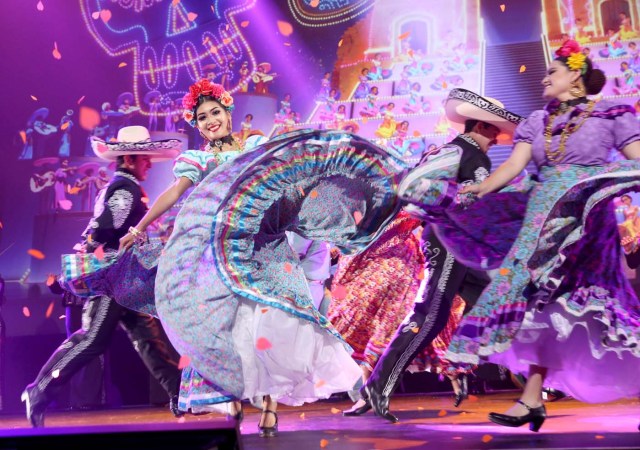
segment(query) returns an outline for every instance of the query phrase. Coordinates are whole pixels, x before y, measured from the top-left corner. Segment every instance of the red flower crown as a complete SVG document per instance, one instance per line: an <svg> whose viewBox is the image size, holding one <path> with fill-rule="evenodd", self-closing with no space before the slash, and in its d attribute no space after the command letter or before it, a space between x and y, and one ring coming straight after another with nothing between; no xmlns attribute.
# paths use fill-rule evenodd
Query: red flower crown
<svg viewBox="0 0 640 450"><path fill-rule="evenodd" d="M193 84L189 88L189 92L182 98L182 105L184 109L183 117L192 127L196 127L195 110L199 96L210 96L220 103L227 111L231 112L234 108L234 104L233 98L230 93L226 91L222 85L210 82L208 79L201 79L201 80Z"/></svg>
<svg viewBox="0 0 640 450"><path fill-rule="evenodd" d="M562 45L555 53L557 58L562 57L567 58L566 65L572 70L579 70L584 75L586 72L588 67L586 62L587 58L582 52L579 43L574 40L567 40Z"/></svg>

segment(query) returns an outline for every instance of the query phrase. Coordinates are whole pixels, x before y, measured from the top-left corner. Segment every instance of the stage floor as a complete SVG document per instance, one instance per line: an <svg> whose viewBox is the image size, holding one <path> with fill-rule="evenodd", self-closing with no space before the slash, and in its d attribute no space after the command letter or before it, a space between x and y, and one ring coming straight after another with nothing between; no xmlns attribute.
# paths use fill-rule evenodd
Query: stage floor
<svg viewBox="0 0 640 450"><path fill-rule="evenodd" d="M318 448L349 450L390 449L526 449L535 448L558 449L640 449L640 433L637 428L640 421L640 404L638 400L629 400L600 405L588 405L569 399L547 404L548 418L539 433L532 433L526 428L503 428L487 421L487 412L506 410L518 396L518 392L505 392L472 397L453 409L451 397L423 395L397 396L392 399L392 409L400 419L400 423L392 424L377 417L370 412L360 417L344 418L340 411L351 406L350 401L323 401L297 408L283 407L279 409L279 436L269 439L260 438L257 434L259 411L245 404L245 420L240 424L242 449L283 449L308 450ZM156 408L132 408L89 412L48 413L46 420L47 428L62 427L104 426L134 424L173 427L178 423L216 427L228 424L223 416L214 414L174 419L167 410ZM2 431L28 428L25 417L13 415L0 417Z"/></svg>

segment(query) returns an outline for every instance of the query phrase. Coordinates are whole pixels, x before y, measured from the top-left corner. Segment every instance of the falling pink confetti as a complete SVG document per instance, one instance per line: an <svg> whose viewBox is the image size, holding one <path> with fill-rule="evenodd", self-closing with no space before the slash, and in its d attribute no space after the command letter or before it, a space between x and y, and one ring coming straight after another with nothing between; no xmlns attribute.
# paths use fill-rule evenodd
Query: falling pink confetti
<svg viewBox="0 0 640 450"><path fill-rule="evenodd" d="M54 42L54 48L52 52L54 58L60 60L62 56L61 55L60 51L59 51L57 46L57 42Z"/></svg>
<svg viewBox="0 0 640 450"><path fill-rule="evenodd" d="M188 20L191 22L195 21L196 17L197 19L198 14L191 12L190 11L187 15Z"/></svg>
<svg viewBox="0 0 640 450"><path fill-rule="evenodd" d="M44 5L42 1L40 1L38 2L36 7L38 11L42 12L44 9Z"/></svg>
<svg viewBox="0 0 640 450"><path fill-rule="evenodd" d="M293 268L291 264L287 262L284 264L284 268L285 272L290 273L291 273Z"/></svg>
<svg viewBox="0 0 640 450"><path fill-rule="evenodd" d="M91 15L94 20L98 20L100 17L100 11L95 11L97 12L93 12L92 15Z"/></svg>
<svg viewBox="0 0 640 450"><path fill-rule="evenodd" d="M54 305L54 303L55 302L51 301L45 313L45 318L49 319L51 316L53 311Z"/></svg>
<svg viewBox="0 0 640 450"><path fill-rule="evenodd" d="M85 98L84 94L82 97L81 97L77 100L77 104L80 105Z"/></svg>
<svg viewBox="0 0 640 450"><path fill-rule="evenodd" d="M281 34L285 36L289 36L293 33L293 29L292 25L288 22L284 21L277 21L277 23L278 29Z"/></svg>
<svg viewBox="0 0 640 450"><path fill-rule="evenodd" d="M179 370L180 369L184 369L184 368L189 366L191 361L189 356L185 355L182 355L180 358L178 365Z"/></svg>
<svg viewBox="0 0 640 450"><path fill-rule="evenodd" d="M26 253L33 257L41 260L45 258L45 256L40 250L34 249L29 249Z"/></svg>
<svg viewBox="0 0 640 450"><path fill-rule="evenodd" d="M339 284L338 284L333 287L333 288L331 292L333 298L338 299L336 300L344 299L346 296L347 292L345 287Z"/></svg>
<svg viewBox="0 0 640 450"><path fill-rule="evenodd" d="M363 217L361 212L359 211L355 211L353 214L356 225L358 225L361 221Z"/></svg>
<svg viewBox="0 0 640 450"><path fill-rule="evenodd" d="M104 250L103 245L100 245L94 252L95 257L100 261L104 260L105 254Z"/></svg>
<svg viewBox="0 0 640 450"><path fill-rule="evenodd" d="M103 21L104 22L106 23L111 19L112 15L111 11L107 9L104 9L100 11L99 16Z"/></svg>
<svg viewBox="0 0 640 450"><path fill-rule="evenodd" d="M22 310L24 316L26 317L30 317L31 315L30 309L26 306L24 306Z"/></svg>
<svg viewBox="0 0 640 450"><path fill-rule="evenodd" d="M257 339L256 344L256 349L261 351L270 349L272 346L271 342L267 339L263 337L261 337Z"/></svg>

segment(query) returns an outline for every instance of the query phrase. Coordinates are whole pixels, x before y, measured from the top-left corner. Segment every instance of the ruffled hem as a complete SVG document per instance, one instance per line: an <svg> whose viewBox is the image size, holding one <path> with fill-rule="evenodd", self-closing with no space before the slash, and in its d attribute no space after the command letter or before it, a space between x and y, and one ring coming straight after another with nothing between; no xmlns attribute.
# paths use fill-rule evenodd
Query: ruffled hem
<svg viewBox="0 0 640 450"><path fill-rule="evenodd" d="M62 274L59 280L62 287L80 297L88 297L105 295L113 299L119 304L129 309L157 317L157 313L154 300L155 280L158 262L163 250L163 244L156 240L140 245L136 244L132 249L122 253L110 253L100 260L93 254L79 254L63 255L63 267Z"/></svg>
<svg viewBox="0 0 640 450"><path fill-rule="evenodd" d="M241 300L236 315L232 332L232 338L236 353L240 355L242 376L244 383L242 395L238 398L216 387L216 377L206 380L193 367L183 372L179 404L181 409L194 412L210 410L210 406L238 399L253 399L268 395L284 404L294 406L330 397L333 393L351 391L360 378L361 371L341 342L313 324L285 313L277 308L267 308L247 300Z"/></svg>
<svg viewBox="0 0 640 450"><path fill-rule="evenodd" d="M348 253L361 251L374 241L399 210L400 202L395 193L399 179L405 169L403 163L372 143L355 135L336 131L303 130L279 136L249 154L240 156L224 176L232 181L215 215L211 242L221 280L234 293L268 306L276 307L327 328L335 333L330 324L313 306L299 262L279 241L285 230L295 232L308 239L331 242ZM217 185L215 178L208 178L201 185Z"/></svg>
<svg viewBox="0 0 640 450"><path fill-rule="evenodd" d="M608 332L600 317L603 308L587 308L580 314L574 314L565 301L561 299L545 307L542 312L531 310L527 312L522 326L508 349L502 353L496 353L489 356L489 361L509 367L514 373L521 373L526 376L530 365L536 365L547 368L545 385L562 391L583 402L595 403L606 402L640 395L640 379L637 375L640 371L640 350L637 346L612 348L603 346L603 336Z"/></svg>
<svg viewBox="0 0 640 450"><path fill-rule="evenodd" d="M566 298L575 293L567 304L568 308L578 311L585 307L585 297L578 294L593 286L609 291L610 301L603 306L601 323L606 326L605 335L610 337L606 348L616 348L615 336L622 334L630 343L639 340L629 334L636 334L639 302L623 273L619 262L621 255L616 226L608 201L614 196L640 186L640 167L636 161L623 161L601 167L559 166L543 170L542 175L545 181L532 189L527 207L526 226L518 236L497 274L474 308L464 319L449 348L447 357L456 363L477 364L481 358L506 351L520 328L526 311L535 304L541 310L561 298ZM474 255L474 247L472 243L466 247L467 254ZM600 261L612 261L605 265Z"/></svg>

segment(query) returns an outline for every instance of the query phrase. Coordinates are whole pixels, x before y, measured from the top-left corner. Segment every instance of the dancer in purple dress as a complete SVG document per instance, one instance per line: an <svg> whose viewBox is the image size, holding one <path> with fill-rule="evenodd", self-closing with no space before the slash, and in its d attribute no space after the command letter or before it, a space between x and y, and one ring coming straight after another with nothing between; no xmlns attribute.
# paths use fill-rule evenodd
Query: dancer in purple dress
<svg viewBox="0 0 640 450"><path fill-rule="evenodd" d="M600 92L606 81L603 71L594 69L575 41L567 41L558 51L542 82L548 103L544 109L533 112L516 130L512 156L482 183L465 187L457 193L477 194L480 199L464 210L455 206L433 210L434 189L440 181L412 174L413 186L400 185L400 195L436 213L440 237L451 251L472 267L498 269L497 274L460 326L449 347L447 358L461 365L473 365L485 360L506 366L516 373L528 373L527 383L519 401L504 414L490 413L489 420L505 426L530 425L531 431L538 431L547 416L541 393L543 383L585 402L602 402L640 395L640 303L624 274L620 261L622 252L612 202L614 197L640 188L640 128L631 107L610 101L595 101L586 97ZM539 179L521 193L509 192L513 187L494 193L517 177L531 160L539 167ZM610 148L617 148L629 161L608 162ZM513 205L526 202L526 213L518 218L518 208ZM446 197L456 189L442 191L441 186L436 196Z"/></svg>

